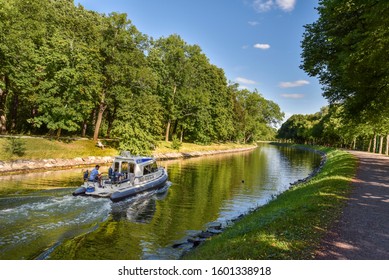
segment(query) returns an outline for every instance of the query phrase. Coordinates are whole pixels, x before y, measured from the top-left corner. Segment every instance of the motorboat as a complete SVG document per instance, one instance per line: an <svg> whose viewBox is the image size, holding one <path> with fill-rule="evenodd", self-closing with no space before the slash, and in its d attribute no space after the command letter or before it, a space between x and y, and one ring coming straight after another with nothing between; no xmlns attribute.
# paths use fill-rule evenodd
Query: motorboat
<svg viewBox="0 0 389 280"><path fill-rule="evenodd" d="M158 166L155 158L142 156L134 156L127 152L122 152L120 156L116 156L108 172L108 177L97 179L93 181L89 180L89 173L84 173L84 181L83 185L76 189L73 193L74 196L81 195L109 198L115 202L148 191L152 191L162 189L165 185L168 178L168 174L165 168Z"/></svg>

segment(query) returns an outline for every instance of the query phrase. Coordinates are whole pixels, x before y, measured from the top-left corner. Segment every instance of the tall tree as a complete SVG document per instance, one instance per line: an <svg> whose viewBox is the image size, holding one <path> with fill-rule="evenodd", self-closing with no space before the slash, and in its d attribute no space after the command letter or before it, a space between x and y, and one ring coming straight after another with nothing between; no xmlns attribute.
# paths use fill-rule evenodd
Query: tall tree
<svg viewBox="0 0 389 280"><path fill-rule="evenodd" d="M98 65L99 16L95 13L84 10L81 6L75 8L71 1L54 1L48 12L46 22L48 32L45 38L45 44L38 49L42 78L37 89L40 93L36 95L35 101L37 105L36 112L29 121L36 127L44 125L49 129L57 132L58 137L64 129L69 132L79 130L94 107L93 96L99 86L100 77Z"/></svg>
<svg viewBox="0 0 389 280"><path fill-rule="evenodd" d="M325 97L332 103L344 103L346 111L355 118L359 116L359 112L368 111L372 116L376 112L383 112L387 115L387 108L389 104L389 87L387 82L389 77L389 69L388 65L389 57L387 50L389 46L389 19L387 15L389 11L389 7L385 1L369 0L350 0L346 1L330 0L323 0L318 3L319 19L315 22L306 26L302 46L303 50L302 55L303 61L301 66L309 75L318 77L323 86Z"/></svg>
<svg viewBox="0 0 389 280"><path fill-rule="evenodd" d="M104 18L102 33L103 39L101 50L101 70L103 77L101 90L97 99L97 118L95 127L93 140L97 140L104 113L108 106L113 109L131 98L132 92L135 82L138 70L145 63L144 48L147 38L137 30L128 18L126 14L113 13Z"/></svg>
<svg viewBox="0 0 389 280"><path fill-rule="evenodd" d="M158 95L162 98L164 106L166 109L166 115L165 119L166 123L165 136L165 141L169 141L170 132L172 121L176 120L178 116L178 110L177 105L178 101L178 92L184 88L187 64L186 49L186 44L179 35L174 34L166 38L163 37L154 42L154 46L151 50L149 55L151 62L150 62L159 77Z"/></svg>
<svg viewBox="0 0 389 280"><path fill-rule="evenodd" d="M0 36L0 133L4 133L8 130L13 131L17 125L18 114L20 111L21 103L26 100L34 93L36 84L40 78L39 66L37 66L38 59L37 50L43 43L44 35L46 31L41 18L45 18L48 1L41 2L36 0L27 2L19 0L3 1L0 1L0 25L1 29ZM28 112L28 106L26 108Z"/></svg>

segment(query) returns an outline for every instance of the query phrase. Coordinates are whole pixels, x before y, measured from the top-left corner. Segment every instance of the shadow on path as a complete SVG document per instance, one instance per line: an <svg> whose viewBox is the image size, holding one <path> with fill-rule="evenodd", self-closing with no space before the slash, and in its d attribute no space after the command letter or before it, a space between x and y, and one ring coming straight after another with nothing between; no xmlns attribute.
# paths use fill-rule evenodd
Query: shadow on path
<svg viewBox="0 0 389 280"><path fill-rule="evenodd" d="M317 252L316 259L321 259L376 260L389 260L389 157L381 155L354 151L348 151L357 157L359 161L356 177L353 181L353 190L340 218L322 241L321 247Z"/></svg>

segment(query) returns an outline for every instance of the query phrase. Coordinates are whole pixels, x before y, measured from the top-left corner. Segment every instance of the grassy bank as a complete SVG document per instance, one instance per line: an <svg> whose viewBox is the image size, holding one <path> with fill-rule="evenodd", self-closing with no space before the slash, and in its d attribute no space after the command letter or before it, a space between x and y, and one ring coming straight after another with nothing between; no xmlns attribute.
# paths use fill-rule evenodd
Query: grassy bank
<svg viewBox="0 0 389 280"><path fill-rule="evenodd" d="M247 216L219 235L214 237L186 255L185 259L312 259L319 243L328 228L339 216L342 208L351 190L350 182L356 171L356 159L347 152L328 148L317 148L327 153L327 161L321 172L308 182L295 187L282 194L276 199Z"/></svg>
<svg viewBox="0 0 389 280"><path fill-rule="evenodd" d="M23 144L25 148L25 152L23 156L12 155L5 151L4 147L9 144L9 140L6 138L0 138L0 160L7 160L28 159L28 160L53 158L58 159L69 159L78 157L95 156L109 156L114 155L118 152L112 148L107 148L103 150L97 147L95 142L91 140L57 140L42 138L23 138L19 139Z"/></svg>
<svg viewBox="0 0 389 280"><path fill-rule="evenodd" d="M103 149L96 147L96 141L86 139L72 140L57 140L51 139L27 137L19 139L22 141L25 148L25 154L21 156L11 155L5 151L4 147L8 145L9 140L6 138L0 138L0 160L5 161L21 159L29 159L27 160L55 158L56 159L70 159L78 157L97 156L112 156L116 155L120 152L113 147L110 147L109 142L107 146ZM179 150L179 151L184 153L198 151L207 151L235 149L248 146L232 143L221 144L199 145L188 143L183 143ZM171 142L160 141L154 153L157 154L177 152L177 150L171 149Z"/></svg>

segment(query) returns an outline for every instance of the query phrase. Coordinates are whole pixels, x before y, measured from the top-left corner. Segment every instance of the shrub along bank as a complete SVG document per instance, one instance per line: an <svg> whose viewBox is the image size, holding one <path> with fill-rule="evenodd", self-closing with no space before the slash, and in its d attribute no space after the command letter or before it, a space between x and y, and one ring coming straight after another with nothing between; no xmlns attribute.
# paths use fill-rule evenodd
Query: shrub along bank
<svg viewBox="0 0 389 280"><path fill-rule="evenodd" d="M330 148L315 148L327 154L327 161L319 173L308 182L297 185L280 195L274 200L238 221L231 227L225 230L222 234L215 236L184 256L187 259L313 259L321 239L333 222L338 218L351 190L351 181L355 173L357 160L347 152Z"/></svg>

